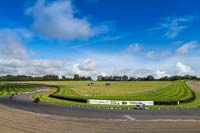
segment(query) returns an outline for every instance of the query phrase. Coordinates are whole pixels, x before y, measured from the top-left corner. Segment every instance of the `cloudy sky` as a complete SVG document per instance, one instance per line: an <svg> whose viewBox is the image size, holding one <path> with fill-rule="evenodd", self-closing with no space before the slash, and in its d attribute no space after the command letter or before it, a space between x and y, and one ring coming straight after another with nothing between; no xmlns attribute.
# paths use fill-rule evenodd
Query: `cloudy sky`
<svg viewBox="0 0 200 133"><path fill-rule="evenodd" d="M69 76L76 74L87 76L108 75L112 75L145 76L150 74L158 78L163 76L178 75L183 75L187 74L200 76L200 15L199 0L142 0L55 0L2 0L0 6L0 75L4 75L11 74L16 75L23 74L36 76L40 76L48 74L53 74Z"/></svg>

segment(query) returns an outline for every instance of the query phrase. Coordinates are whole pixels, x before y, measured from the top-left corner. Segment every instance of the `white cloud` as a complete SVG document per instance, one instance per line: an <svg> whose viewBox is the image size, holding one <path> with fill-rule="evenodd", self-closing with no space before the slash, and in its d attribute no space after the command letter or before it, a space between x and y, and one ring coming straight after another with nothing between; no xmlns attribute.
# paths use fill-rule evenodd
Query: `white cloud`
<svg viewBox="0 0 200 133"><path fill-rule="evenodd" d="M178 62L182 62L187 61L187 64L191 66L194 70L195 72L199 70L200 64L196 63L197 60L200 60L199 54L198 53L188 56L179 56L179 55L166 52L163 54L162 50L159 54L155 53L156 56L155 60L148 60L141 56L134 56L130 54L108 53L101 53L88 51L84 51L84 57L82 58L90 58L90 59L95 61L98 67L95 71L99 71L99 74L103 72L107 75L123 75L125 74L129 76L143 76L154 75L160 78L159 74L162 75L176 75L179 73L176 68L177 61ZM155 72L159 69L161 73ZM156 57L158 56L163 56L159 58ZM194 75L197 73L191 73ZM164 74L161 72L165 72Z"/></svg>
<svg viewBox="0 0 200 133"><path fill-rule="evenodd" d="M28 9L27 10L27 14L31 14L34 18L33 25L32 25L34 30L38 32L43 36L47 38L59 39L63 40L80 39L86 39L90 37L105 31L107 30L107 26L101 26L95 27L85 18L79 18L75 16L76 10L73 6L71 1L69 0L55 1L51 2L47 2L44 0L38 0L34 6Z"/></svg>
<svg viewBox="0 0 200 133"><path fill-rule="evenodd" d="M170 77L172 75L170 74L166 71L155 70L149 69L133 69L127 68L123 68L121 69L114 69L111 74L112 75L117 75L121 76L126 75L130 77L137 77L135 78L140 77L146 77L150 75L151 75L156 79L158 79L166 76Z"/></svg>
<svg viewBox="0 0 200 133"><path fill-rule="evenodd" d="M96 63L93 61L89 59L87 59L78 64L78 68L81 70L88 71L92 71L96 69Z"/></svg>
<svg viewBox="0 0 200 133"><path fill-rule="evenodd" d="M168 76L168 77L172 75L170 74L165 71L156 70L155 72L155 70L147 69L138 69L134 70L129 68L122 68L124 69L114 70L113 71L112 75L122 75L120 76L125 75L127 75L133 77L146 77L150 75L154 76L154 78L158 79L163 77Z"/></svg>
<svg viewBox="0 0 200 133"><path fill-rule="evenodd" d="M147 57L151 59L161 59L166 58L166 57L171 55L171 52L167 50L160 50L156 51L152 50L150 52L149 50L146 54Z"/></svg>
<svg viewBox="0 0 200 133"><path fill-rule="evenodd" d="M48 59L44 60L46 59L35 60L35 59L31 61L33 63L31 63L33 67L41 67L45 69L50 67L54 68L58 68L56 67L60 68L64 66L64 62L59 60L46 60Z"/></svg>
<svg viewBox="0 0 200 133"><path fill-rule="evenodd" d="M157 24L159 24L159 27L154 28L150 29L150 31L155 30L164 30L166 31L163 36L164 37L170 39L176 38L183 30L188 28L189 27L188 23L192 21L195 18L192 16L187 16L185 17L171 17L163 18L165 19L161 22Z"/></svg>
<svg viewBox="0 0 200 133"><path fill-rule="evenodd" d="M96 69L96 63L93 61L89 59L86 59L81 62L73 65L72 70L72 74L78 74L84 76L94 75L96 73L92 72Z"/></svg>
<svg viewBox="0 0 200 133"><path fill-rule="evenodd" d="M0 75L4 75L8 74L15 75L19 75L23 74L27 75L40 76L50 74L55 74L62 75L68 72L69 71L66 67L66 66L63 61L53 60L43 60L25 59L5 59L7 60L1 59L0 62L0 68L1 70Z"/></svg>
<svg viewBox="0 0 200 133"><path fill-rule="evenodd" d="M198 42L196 41L192 41L184 44L175 51L179 54L186 54L191 50L198 47Z"/></svg>
<svg viewBox="0 0 200 133"><path fill-rule="evenodd" d="M1 37L0 44L0 75L5 75L10 74L14 75L25 74L31 75L38 76L49 74L65 74L67 70L64 61L54 60L40 60L32 59L31 54L22 42L22 38L24 38L25 37L23 33L26 33L25 30L19 29L0 29L0 39Z"/></svg>
<svg viewBox="0 0 200 133"><path fill-rule="evenodd" d="M156 72L155 71L153 75L155 79L159 79L166 76L169 77L172 75L170 73L169 75L166 71L162 71L158 70Z"/></svg>
<svg viewBox="0 0 200 133"><path fill-rule="evenodd" d="M85 53L80 53L64 60L38 59L34 59L30 54L28 50L22 42L23 40L20 33L15 30L9 29L0 29L0 51L0 75L13 74L11 75L23 74L36 76L40 76L48 74L53 74L71 76L76 73L85 76L93 76L93 78L100 74L104 73L104 75L125 75L139 77L144 77L152 74L156 78L169 75L169 73L173 73L173 75L179 74L180 75L190 74L199 76L200 74L198 70L200 66L196 61L200 60L198 53L190 56L184 56L174 55L168 56L161 60L147 60L140 56L134 56L130 54L108 53L102 53L87 51L82 51ZM188 65L194 67L194 71L190 67L183 64L185 60L187 61ZM174 71L174 66L176 63L176 71ZM156 53L155 56L161 55Z"/></svg>
<svg viewBox="0 0 200 133"><path fill-rule="evenodd" d="M150 69L138 69L134 70L131 74L131 76L138 77L146 77L150 75L153 75L154 71Z"/></svg>
<svg viewBox="0 0 200 133"><path fill-rule="evenodd" d="M34 75L38 76L37 75L41 76L42 75L53 74L62 75L66 74L69 70L70 69L67 69L65 62L61 60L50 60L42 59L38 60L32 59L32 60L27 62L30 64L26 66L23 71L24 71L30 75Z"/></svg>
<svg viewBox="0 0 200 133"><path fill-rule="evenodd" d="M147 53L147 57L149 58L153 58L155 54L155 51L150 51L148 52Z"/></svg>
<svg viewBox="0 0 200 133"><path fill-rule="evenodd" d="M104 73L100 73L99 76L105 76L103 77L107 76L107 74L103 72Z"/></svg>
<svg viewBox="0 0 200 133"><path fill-rule="evenodd" d="M7 29L1 29L0 32L0 39L1 37L0 44L0 58L27 58L28 56L27 50L23 45L21 42L20 38L18 34L15 30Z"/></svg>
<svg viewBox="0 0 200 133"><path fill-rule="evenodd" d="M112 72L113 75L117 75L121 76L126 75L131 75L132 69L128 68L124 68L120 69L114 69Z"/></svg>
<svg viewBox="0 0 200 133"><path fill-rule="evenodd" d="M193 72L190 67L187 66L180 62L177 62L176 67L178 74L181 75L192 74Z"/></svg>
<svg viewBox="0 0 200 133"><path fill-rule="evenodd" d="M26 64L23 60L19 59L15 59L11 58L12 59L0 59L0 64L1 66L6 68L7 67L15 68L19 67L23 67L26 66L27 62Z"/></svg>
<svg viewBox="0 0 200 133"><path fill-rule="evenodd" d="M126 52L135 53L139 51L140 51L141 47L138 43L134 43L136 44L130 44L128 48L127 47Z"/></svg>
<svg viewBox="0 0 200 133"><path fill-rule="evenodd" d="M72 74L71 70L72 64L76 61L68 60L61 60L41 59L33 59L33 58L28 50L22 42L23 37L20 30L20 34L19 31L15 29L0 29L0 39L1 37L0 44L0 75L8 75L6 74L15 75L23 75L21 74L36 76L41 76L49 74L56 74L60 76L63 75L70 75ZM90 59L86 59L81 62L76 64L74 67L75 71L77 70L81 72L81 74L94 75L95 73L90 71L92 71L96 69L96 63Z"/></svg>

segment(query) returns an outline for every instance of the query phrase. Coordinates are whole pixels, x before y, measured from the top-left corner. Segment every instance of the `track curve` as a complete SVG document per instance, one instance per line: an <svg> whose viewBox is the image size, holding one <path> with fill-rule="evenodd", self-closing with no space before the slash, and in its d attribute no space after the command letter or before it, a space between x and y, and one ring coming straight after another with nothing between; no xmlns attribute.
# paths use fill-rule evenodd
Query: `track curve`
<svg viewBox="0 0 200 133"><path fill-rule="evenodd" d="M16 95L12 101L10 101L8 96L4 97L0 97L0 104L15 108L20 109L31 112L43 114L57 115L75 117L93 118L114 119L119 119L138 120L142 120L163 119L177 119L192 120L190 119L200 120L200 108L176 109L162 109L158 110L158 109L147 110L117 109L103 109L87 107L67 106L53 104L41 103L36 104L32 102L34 101L30 98L31 96L42 91L46 91L50 88L47 86L34 86L39 90L41 91L39 92L29 93L22 94Z"/></svg>

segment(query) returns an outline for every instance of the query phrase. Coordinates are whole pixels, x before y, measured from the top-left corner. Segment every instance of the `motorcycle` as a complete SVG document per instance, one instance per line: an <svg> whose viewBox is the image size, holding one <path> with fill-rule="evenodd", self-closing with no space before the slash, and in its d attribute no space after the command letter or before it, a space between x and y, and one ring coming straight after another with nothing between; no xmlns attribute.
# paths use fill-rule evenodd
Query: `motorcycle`
<svg viewBox="0 0 200 133"><path fill-rule="evenodd" d="M34 99L36 100L32 101L35 103L39 103L40 102L40 98L38 97Z"/></svg>

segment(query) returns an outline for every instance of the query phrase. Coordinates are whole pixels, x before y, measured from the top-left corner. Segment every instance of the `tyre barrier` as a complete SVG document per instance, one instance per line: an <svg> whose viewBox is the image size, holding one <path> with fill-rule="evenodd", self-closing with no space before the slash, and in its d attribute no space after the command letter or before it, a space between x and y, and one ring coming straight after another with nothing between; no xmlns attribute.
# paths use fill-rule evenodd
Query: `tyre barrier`
<svg viewBox="0 0 200 133"><path fill-rule="evenodd" d="M59 92L60 88L59 86L51 86L57 88L57 90L53 93L49 95L49 97L58 99L71 101L85 103L87 103L87 99L77 98L69 97L59 96L55 94L58 92Z"/></svg>
<svg viewBox="0 0 200 133"><path fill-rule="evenodd" d="M69 97L59 96L52 94L50 94L49 97L54 98L65 100L77 102L87 103L87 99L75 98Z"/></svg>
<svg viewBox="0 0 200 133"><path fill-rule="evenodd" d="M154 101L154 105L178 105L179 103L179 101Z"/></svg>

